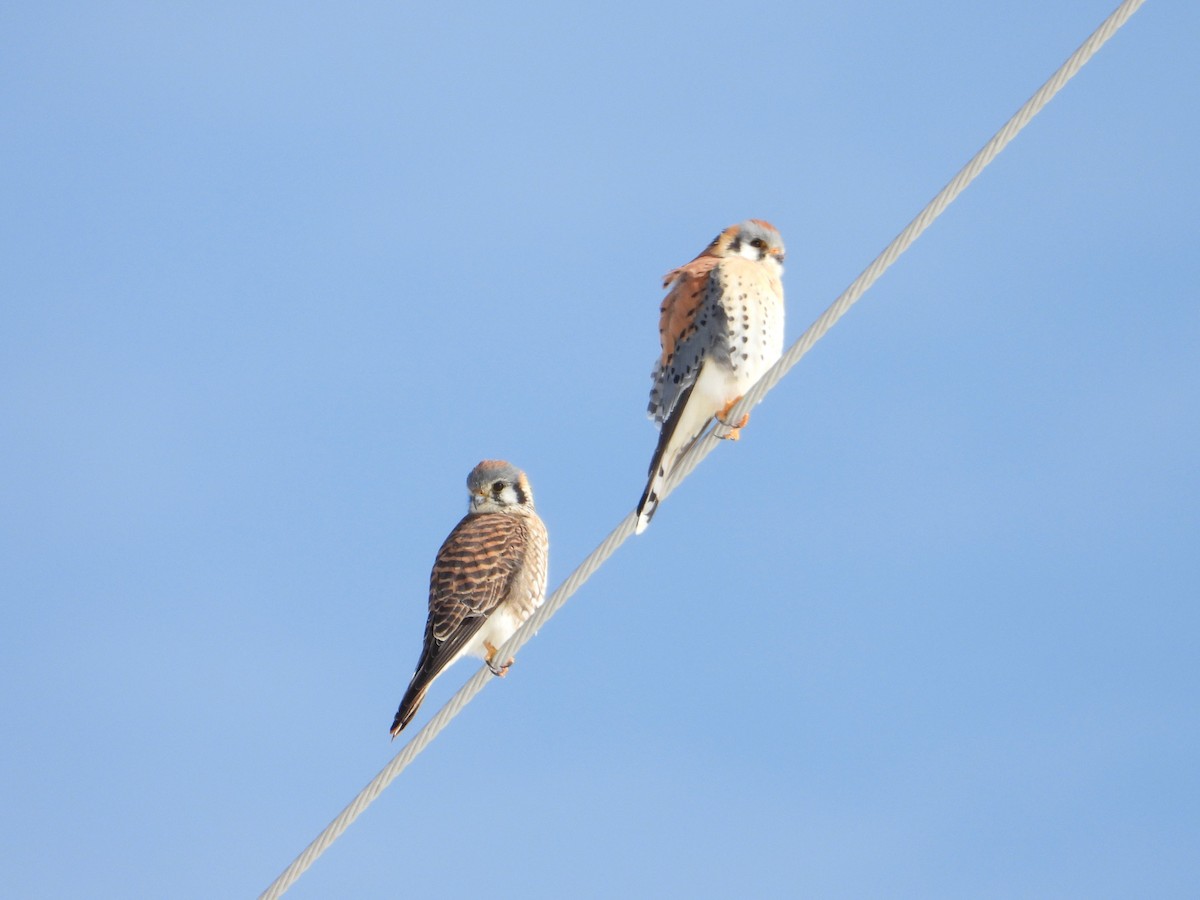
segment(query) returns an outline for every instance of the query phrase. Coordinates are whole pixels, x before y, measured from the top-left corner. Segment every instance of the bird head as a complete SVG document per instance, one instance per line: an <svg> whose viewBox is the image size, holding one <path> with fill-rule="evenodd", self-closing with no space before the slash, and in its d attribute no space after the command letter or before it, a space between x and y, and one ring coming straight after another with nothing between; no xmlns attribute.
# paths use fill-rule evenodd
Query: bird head
<svg viewBox="0 0 1200 900"><path fill-rule="evenodd" d="M737 256L775 266L781 273L786 251L781 236L775 227L763 220L751 219L729 227L720 233L711 243L705 254L720 257Z"/></svg>
<svg viewBox="0 0 1200 900"><path fill-rule="evenodd" d="M526 475L510 463L500 460L484 460L474 467L467 479L467 485L470 496L470 511L474 513L499 511L517 508L532 510L534 506L532 492Z"/></svg>

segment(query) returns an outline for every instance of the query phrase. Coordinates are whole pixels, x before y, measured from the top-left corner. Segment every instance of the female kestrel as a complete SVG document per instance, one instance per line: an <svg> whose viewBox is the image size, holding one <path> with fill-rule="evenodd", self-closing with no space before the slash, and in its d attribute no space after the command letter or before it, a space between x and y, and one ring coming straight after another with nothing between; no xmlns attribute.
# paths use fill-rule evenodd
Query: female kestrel
<svg viewBox="0 0 1200 900"><path fill-rule="evenodd" d="M536 511L527 475L505 461L484 460L473 469L466 480L471 502L467 514L455 527L440 548L430 577L429 610L422 651L414 674L393 721L391 732L393 739L413 718L433 681L463 655L482 657L497 675L503 675L512 659L501 665L494 660L497 651L544 600L547 580L548 533Z"/></svg>
<svg viewBox="0 0 1200 900"><path fill-rule="evenodd" d="M668 291L662 303L659 328L662 351L652 373L653 382L648 413L662 429L649 469L649 480L638 506L636 532L643 532L654 515L663 483L681 455L704 430L714 415L730 430L718 436L736 439L749 417L735 424L723 421L730 409L782 354L784 327L784 300L781 279L786 248L777 230L764 220L751 219L723 230L697 258L665 275L663 287Z"/></svg>

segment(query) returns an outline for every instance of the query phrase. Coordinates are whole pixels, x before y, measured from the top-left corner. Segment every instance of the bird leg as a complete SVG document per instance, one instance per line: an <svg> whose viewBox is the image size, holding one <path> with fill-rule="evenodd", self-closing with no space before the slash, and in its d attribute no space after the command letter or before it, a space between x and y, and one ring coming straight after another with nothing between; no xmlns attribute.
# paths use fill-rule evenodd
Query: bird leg
<svg viewBox="0 0 1200 900"><path fill-rule="evenodd" d="M739 395L728 402L716 415L717 421L729 430L725 433L716 433L718 438L736 441L740 439L740 430L748 424L749 414L745 413L737 424L727 421L727 416L734 405L743 398Z"/></svg>
<svg viewBox="0 0 1200 900"><path fill-rule="evenodd" d="M498 666L494 663L495 656L499 649L490 642L485 640L484 645L486 652L485 661L494 676L504 677L515 660L515 657L510 657L508 661L502 665Z"/></svg>

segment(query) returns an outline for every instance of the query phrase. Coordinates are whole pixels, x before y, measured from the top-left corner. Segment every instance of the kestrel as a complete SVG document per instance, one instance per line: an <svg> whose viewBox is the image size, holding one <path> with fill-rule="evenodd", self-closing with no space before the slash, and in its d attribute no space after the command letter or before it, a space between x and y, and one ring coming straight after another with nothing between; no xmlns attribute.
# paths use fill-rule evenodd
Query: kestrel
<svg viewBox="0 0 1200 900"><path fill-rule="evenodd" d="M784 302L781 279L786 248L777 230L764 220L751 219L725 229L694 260L666 274L663 285L667 292L661 307L659 328L662 352L653 370L648 414L662 429L649 469L649 480L638 506L636 532L643 532L656 511L663 483L683 452L702 433L714 415L730 430L718 436L736 440L749 415L736 424L724 421L730 409L781 355L783 346Z"/></svg>
<svg viewBox="0 0 1200 900"><path fill-rule="evenodd" d="M548 533L535 508L529 481L524 473L505 461L484 460L473 469L466 480L470 498L468 513L453 529L440 548L430 578L429 611L421 654L414 674L393 721L391 732L393 739L413 718L433 681L464 654L482 657L496 675L503 675L513 660L498 665L495 657L498 650L544 600L547 579Z"/></svg>

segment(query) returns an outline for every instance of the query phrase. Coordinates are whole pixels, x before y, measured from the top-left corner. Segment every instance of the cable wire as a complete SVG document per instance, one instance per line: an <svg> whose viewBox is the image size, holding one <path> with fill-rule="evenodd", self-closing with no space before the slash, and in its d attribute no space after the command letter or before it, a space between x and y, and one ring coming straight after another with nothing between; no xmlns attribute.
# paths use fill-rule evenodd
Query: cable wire
<svg viewBox="0 0 1200 900"><path fill-rule="evenodd" d="M865 293L1052 98L1126 22L1142 5L1145 0L1125 0L983 147L733 407L726 418L733 422L753 408ZM433 717L260 896L259 900L273 900L281 896L494 677L488 667L483 665ZM637 515L631 511L496 654L502 659L514 656L634 532ZM660 499L665 499L717 445L717 428L712 428L690 446L666 481Z"/></svg>

